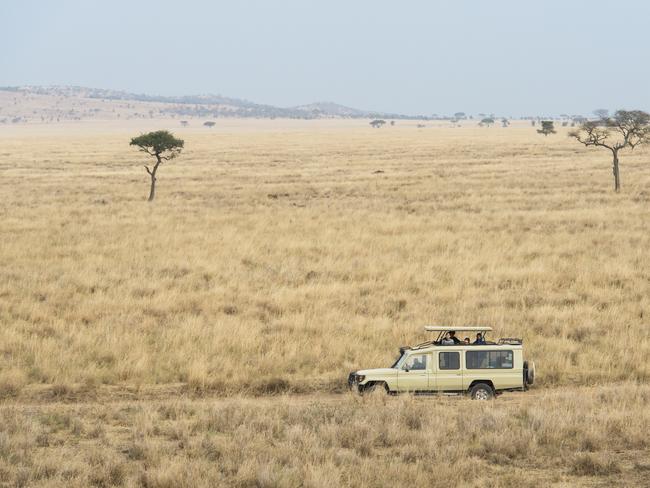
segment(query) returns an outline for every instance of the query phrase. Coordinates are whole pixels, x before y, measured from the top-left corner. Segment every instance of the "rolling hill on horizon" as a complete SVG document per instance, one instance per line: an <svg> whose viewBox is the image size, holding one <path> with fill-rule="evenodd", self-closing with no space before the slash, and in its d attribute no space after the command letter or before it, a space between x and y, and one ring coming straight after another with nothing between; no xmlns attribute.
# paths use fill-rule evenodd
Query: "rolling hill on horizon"
<svg viewBox="0 0 650 488"><path fill-rule="evenodd" d="M319 102L291 107L281 107L213 94L177 96L161 96L133 93L125 91L64 85L43 86L28 85L0 87L0 123L51 122L63 120L157 118L217 118L224 117L247 118L292 118L296 119L351 118L424 119L428 117L368 111L345 106L332 102Z"/></svg>

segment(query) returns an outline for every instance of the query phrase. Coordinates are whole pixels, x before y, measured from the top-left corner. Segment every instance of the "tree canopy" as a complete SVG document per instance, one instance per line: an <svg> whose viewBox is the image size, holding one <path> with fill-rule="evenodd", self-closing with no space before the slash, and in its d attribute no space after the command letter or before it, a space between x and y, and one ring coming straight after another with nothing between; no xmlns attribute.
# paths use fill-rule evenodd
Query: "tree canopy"
<svg viewBox="0 0 650 488"><path fill-rule="evenodd" d="M170 132L163 130L151 132L132 138L130 145L138 147L140 151L144 152L160 160L169 160L174 158L180 154L184 146L184 141L175 137Z"/></svg>
<svg viewBox="0 0 650 488"><path fill-rule="evenodd" d="M572 131L568 134L586 146L600 146L615 151L628 147L632 149L639 145L650 142L650 114L639 110L630 111L620 110L611 117L607 116L594 121L585 121L578 130Z"/></svg>
<svg viewBox="0 0 650 488"><path fill-rule="evenodd" d="M494 124L495 121L494 118L490 117L484 117L479 123L480 126L484 126L485 125L489 127L490 125Z"/></svg>
<svg viewBox="0 0 650 488"><path fill-rule="evenodd" d="M538 129L537 132L546 136L550 134L554 134L556 133L553 121L543 120L545 121L541 121L541 129Z"/></svg>

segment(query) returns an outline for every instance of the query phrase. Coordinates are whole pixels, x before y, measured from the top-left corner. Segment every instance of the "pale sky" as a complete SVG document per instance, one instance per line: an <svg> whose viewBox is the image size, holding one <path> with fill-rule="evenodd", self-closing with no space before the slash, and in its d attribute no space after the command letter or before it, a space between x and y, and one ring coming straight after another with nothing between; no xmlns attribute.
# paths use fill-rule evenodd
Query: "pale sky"
<svg viewBox="0 0 650 488"><path fill-rule="evenodd" d="M74 85L116 89L156 95L217 94L281 106L290 106L319 101L331 101L363 109L413 114L492 113L514 116L529 115L588 114L596 108L650 109L650 2L643 0L473 0L281 0L181 0L0 0L0 85Z"/></svg>

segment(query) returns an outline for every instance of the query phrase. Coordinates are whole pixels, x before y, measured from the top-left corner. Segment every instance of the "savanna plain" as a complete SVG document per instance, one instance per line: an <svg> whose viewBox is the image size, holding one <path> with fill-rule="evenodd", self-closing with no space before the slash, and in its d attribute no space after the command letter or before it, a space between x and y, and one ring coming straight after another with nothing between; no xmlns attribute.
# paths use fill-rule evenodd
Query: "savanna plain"
<svg viewBox="0 0 650 488"><path fill-rule="evenodd" d="M0 137L0 486L282 487L379 486L648 486L650 482L650 327L650 151L640 148L621 156L622 192L614 194L608 153L579 146L563 129L545 138L524 122L506 128L448 127L441 124L420 128L408 121L372 130L365 121L277 121L226 122L214 129L176 127L178 122L151 121L157 127L92 123L2 128ZM391 365L399 346L424 341L423 325L492 325L495 336L523 337L526 356L536 361L538 377L531 391L506 394L489 403L473 402L465 398L356 396L345 391L348 371ZM160 168L156 200L148 204L147 157L128 145L131 136L166 125L185 141L184 154Z"/></svg>

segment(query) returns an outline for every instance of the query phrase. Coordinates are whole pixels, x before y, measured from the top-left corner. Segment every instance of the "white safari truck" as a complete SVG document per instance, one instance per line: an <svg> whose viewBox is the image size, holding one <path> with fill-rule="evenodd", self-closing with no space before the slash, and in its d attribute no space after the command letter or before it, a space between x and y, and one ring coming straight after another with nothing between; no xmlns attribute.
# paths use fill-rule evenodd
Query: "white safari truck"
<svg viewBox="0 0 650 488"><path fill-rule="evenodd" d="M413 346L400 348L400 356L390 368L367 369L351 372L348 378L349 387L361 394L378 390L393 394L402 392L429 393L469 394L472 399L483 400L491 399L503 391L524 391L534 382L535 370L533 361L524 359L522 339L510 338L502 338L495 342L489 340L486 335L493 330L489 327L460 327L426 326L425 331L437 333L436 339Z"/></svg>

